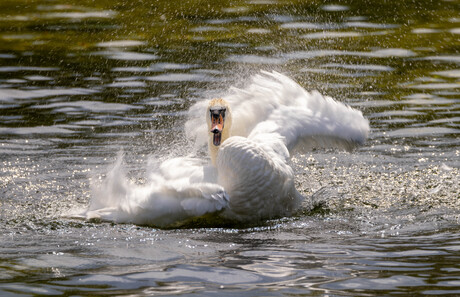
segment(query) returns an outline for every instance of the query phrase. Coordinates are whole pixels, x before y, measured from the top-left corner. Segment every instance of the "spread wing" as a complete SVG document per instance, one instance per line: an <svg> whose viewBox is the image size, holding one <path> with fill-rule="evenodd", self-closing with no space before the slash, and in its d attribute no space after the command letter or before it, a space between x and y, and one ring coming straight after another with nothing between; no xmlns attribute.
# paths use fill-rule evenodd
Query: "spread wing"
<svg viewBox="0 0 460 297"><path fill-rule="evenodd" d="M291 152L298 150L310 150L314 148L341 148L349 150L364 143L367 137L369 129L368 121L363 117L362 113L347 106L328 97L324 97L317 93L307 97L305 106L281 106L270 115L267 120L258 124L251 132L249 138L256 139L265 134L277 134L283 137L287 149Z"/></svg>
<svg viewBox="0 0 460 297"><path fill-rule="evenodd" d="M291 153L297 150L307 150L318 147L350 149L363 143L367 137L369 130L369 124L360 111L351 108L327 96L322 95L316 91L308 92L293 80L280 73L260 71L261 73L253 76L249 85L242 89L236 88L230 88L230 93L224 97L231 107L233 117L231 135L248 137L256 141L270 142L271 138L282 137L285 145ZM207 104L205 100L196 103L189 111L189 118L186 124L186 130L188 137L194 139L198 145L204 145L207 141L207 128L203 113Z"/></svg>
<svg viewBox="0 0 460 297"><path fill-rule="evenodd" d="M369 131L369 124L360 111L354 109L329 97L322 95L316 91L308 92L295 82L282 74L274 72L270 73L264 72L260 78L254 80L252 88L259 90L255 93L266 98L272 97L271 102L278 102L277 106L271 110L264 120L255 125L248 137L254 140L268 140L270 134L274 137L281 137L290 153L297 150L309 150L313 148L337 148L350 149L365 142ZM285 96L289 96L289 99L280 98Z"/></svg>

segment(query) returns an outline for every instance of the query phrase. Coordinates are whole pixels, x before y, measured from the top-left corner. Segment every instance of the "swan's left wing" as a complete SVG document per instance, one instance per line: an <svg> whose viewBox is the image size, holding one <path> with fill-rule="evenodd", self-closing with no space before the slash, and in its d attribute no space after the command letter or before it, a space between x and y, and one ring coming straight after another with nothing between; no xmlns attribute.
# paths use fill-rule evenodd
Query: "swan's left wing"
<svg viewBox="0 0 460 297"><path fill-rule="evenodd" d="M278 135L278 137L282 137L289 152L298 151L306 151L315 148L339 148L350 150L359 145L364 143L368 134L369 126L367 121L360 112L344 105L329 98L325 98L325 103L330 106L327 108L314 110L282 106L271 115L269 119L259 124L254 128L249 137L254 140L261 139L269 139L268 135Z"/></svg>
<svg viewBox="0 0 460 297"><path fill-rule="evenodd" d="M309 150L313 148L337 148L350 149L365 142L369 131L369 124L360 111L354 109L327 96L322 95L316 91L308 92L295 82L280 73L264 73L272 83L274 89L278 90L277 94L270 94L270 90L266 90L266 96L279 96L279 94L288 94L293 97L290 103L277 106L265 121L261 122L254 127L249 136L252 140L269 139L268 135L279 135L276 137L282 137L287 148L291 153L296 150Z"/></svg>
<svg viewBox="0 0 460 297"><path fill-rule="evenodd" d="M261 138L265 141L270 141L269 133L276 133L285 139L285 144L291 152L297 148L310 149L316 147L335 147L349 149L364 142L367 137L369 126L367 121L360 112L315 91L308 92L294 81L281 73L261 71L261 73L253 76L249 85L243 89L231 88L230 93L225 99L231 107L233 117L231 135L253 138ZM189 119L186 124L186 131L189 138L195 139L198 145L207 143L208 129L202 113L206 110L207 102L203 100L191 107L189 111Z"/></svg>

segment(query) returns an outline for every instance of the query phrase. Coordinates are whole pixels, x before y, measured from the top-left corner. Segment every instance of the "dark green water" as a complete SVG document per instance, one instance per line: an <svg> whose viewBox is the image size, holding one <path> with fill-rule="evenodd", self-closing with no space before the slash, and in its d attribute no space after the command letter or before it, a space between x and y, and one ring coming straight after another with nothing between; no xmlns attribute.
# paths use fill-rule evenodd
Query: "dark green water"
<svg viewBox="0 0 460 297"><path fill-rule="evenodd" d="M277 1L273 0L229 1L2 1L0 7L0 296L192 295L245 296L367 296L460 295L460 140L460 1ZM183 130L186 111L194 102L225 94L231 85L243 86L250 75L262 69L280 71L292 77L308 90L316 89L364 112L372 127L368 144L351 154L332 151L318 151L293 157L298 189L308 198L300 214L248 228L196 228L169 230L67 219L64 214L88 206L92 184L97 184L122 150L131 180L143 184L150 163L183 153L187 145ZM312 201L321 206L309 211Z"/></svg>

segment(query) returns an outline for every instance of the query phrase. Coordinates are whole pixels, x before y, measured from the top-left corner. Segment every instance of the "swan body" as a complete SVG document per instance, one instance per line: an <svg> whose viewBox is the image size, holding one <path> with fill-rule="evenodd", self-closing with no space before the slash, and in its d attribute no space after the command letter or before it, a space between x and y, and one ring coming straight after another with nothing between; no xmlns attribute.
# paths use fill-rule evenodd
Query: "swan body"
<svg viewBox="0 0 460 297"><path fill-rule="evenodd" d="M217 156L218 182L229 195L229 203L222 215L226 218L241 221L259 221L264 219L289 215L298 208L303 198L294 187L294 174L291 167L256 142L240 136L234 136L226 140L222 145Z"/></svg>
<svg viewBox="0 0 460 297"><path fill-rule="evenodd" d="M88 209L83 216L87 218L99 218L105 220L163 227L172 226L206 214L214 214L225 219L240 222L257 222L261 220L290 215L300 207L303 198L294 187L294 173L289 164L290 157L293 153L319 147L329 147L349 149L364 143L370 128L361 112L314 91L309 93L291 79L277 72L263 72L252 77L252 82L246 89L232 89L232 93L224 98L198 102L189 110L189 119L185 126L187 135L199 146L207 142L211 161L191 157L173 158L162 163L151 175L148 185L140 186L127 182L118 164L94 196Z"/></svg>

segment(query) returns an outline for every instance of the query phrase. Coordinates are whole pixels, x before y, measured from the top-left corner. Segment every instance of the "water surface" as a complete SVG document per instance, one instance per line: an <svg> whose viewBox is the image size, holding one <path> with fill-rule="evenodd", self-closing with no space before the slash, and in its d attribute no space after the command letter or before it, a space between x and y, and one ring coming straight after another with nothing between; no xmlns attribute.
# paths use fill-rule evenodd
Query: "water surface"
<svg viewBox="0 0 460 297"><path fill-rule="evenodd" d="M460 9L458 1L276 1L160 1L150 2L116 1L19 1L0 2L0 292L1 296L76 295L189 295L250 296L319 295L340 296L429 295L459 295L460 247L460 146L459 137L460 127ZM187 110L195 101L225 95L231 85L244 86L249 76L263 69L284 72L309 90L317 90L363 111L373 129L366 145L351 154L335 151L318 151L293 157L297 187L307 198L296 216L269 221L257 226L192 227L183 229L162 230L151 227L83 221L64 217L66 213L87 207L93 185L98 185L122 151L130 179L142 185L149 167L164 159L186 153L190 148L183 130Z"/></svg>

